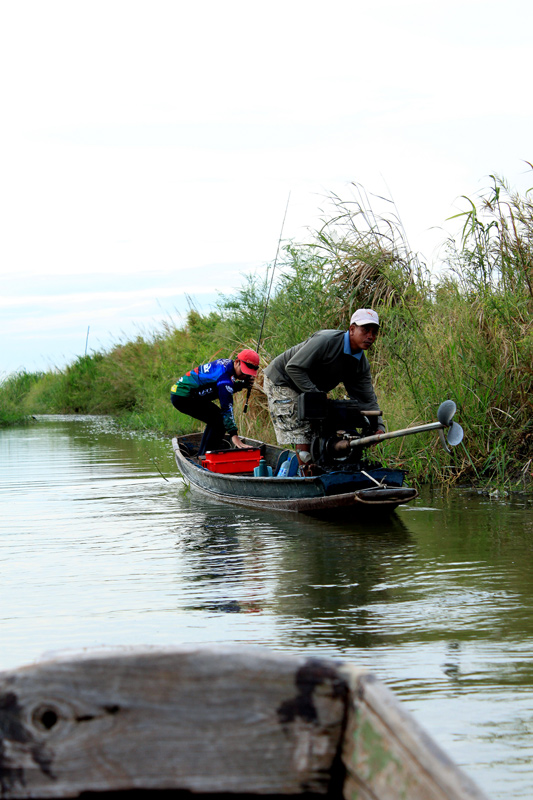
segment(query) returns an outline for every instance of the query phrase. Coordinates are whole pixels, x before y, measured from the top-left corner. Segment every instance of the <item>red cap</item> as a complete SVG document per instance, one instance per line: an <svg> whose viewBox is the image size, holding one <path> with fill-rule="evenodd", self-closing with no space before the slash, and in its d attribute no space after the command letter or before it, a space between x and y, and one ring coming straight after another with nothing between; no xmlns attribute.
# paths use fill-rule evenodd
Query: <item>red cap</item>
<svg viewBox="0 0 533 800"><path fill-rule="evenodd" d="M236 358L240 361L241 370L245 374L252 375L256 375L259 367L259 355L256 351L249 349L245 349L238 354Z"/></svg>

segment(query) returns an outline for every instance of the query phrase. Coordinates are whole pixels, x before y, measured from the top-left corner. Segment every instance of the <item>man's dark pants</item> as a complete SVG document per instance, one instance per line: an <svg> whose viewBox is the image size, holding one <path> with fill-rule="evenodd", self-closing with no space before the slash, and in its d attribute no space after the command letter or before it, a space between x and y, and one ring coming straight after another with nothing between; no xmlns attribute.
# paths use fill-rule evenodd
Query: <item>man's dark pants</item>
<svg viewBox="0 0 533 800"><path fill-rule="evenodd" d="M225 432L221 409L211 401L200 397L194 398L171 394L171 401L174 407L179 411L201 421L206 423L206 427L199 448L198 455L203 455L208 450L215 450L221 447Z"/></svg>

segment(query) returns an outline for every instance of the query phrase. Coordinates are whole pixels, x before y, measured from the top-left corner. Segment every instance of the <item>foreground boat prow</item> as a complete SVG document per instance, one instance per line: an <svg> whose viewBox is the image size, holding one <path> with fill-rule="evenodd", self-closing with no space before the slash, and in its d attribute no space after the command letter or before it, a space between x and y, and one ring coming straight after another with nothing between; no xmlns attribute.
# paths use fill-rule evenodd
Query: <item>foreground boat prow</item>
<svg viewBox="0 0 533 800"><path fill-rule="evenodd" d="M339 661L291 656L256 649L190 647L119 651L58 659L0 674L0 788L4 800L75 797L91 791L102 794L168 790L207 795L294 797L340 800L480 800L486 797L413 720L388 689L371 674Z"/></svg>

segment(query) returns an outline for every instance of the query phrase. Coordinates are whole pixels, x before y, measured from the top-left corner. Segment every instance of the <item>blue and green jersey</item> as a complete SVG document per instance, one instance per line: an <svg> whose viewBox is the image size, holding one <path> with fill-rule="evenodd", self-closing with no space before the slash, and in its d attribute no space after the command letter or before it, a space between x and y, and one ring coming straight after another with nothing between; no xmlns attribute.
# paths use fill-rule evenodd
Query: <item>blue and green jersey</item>
<svg viewBox="0 0 533 800"><path fill-rule="evenodd" d="M235 385L236 378L232 359L218 359L194 368L179 379L171 388L171 393L176 395L193 398L200 397L212 400L219 400L222 413L224 426L227 433L232 436L238 434L233 412L233 394L245 386L240 381Z"/></svg>

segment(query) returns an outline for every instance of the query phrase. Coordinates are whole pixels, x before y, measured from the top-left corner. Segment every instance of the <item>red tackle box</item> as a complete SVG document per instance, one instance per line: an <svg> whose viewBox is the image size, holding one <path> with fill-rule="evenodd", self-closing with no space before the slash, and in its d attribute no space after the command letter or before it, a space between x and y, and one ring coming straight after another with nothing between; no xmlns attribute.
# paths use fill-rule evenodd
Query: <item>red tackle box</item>
<svg viewBox="0 0 533 800"><path fill-rule="evenodd" d="M211 471L218 473L246 473L253 472L254 468L259 465L261 454L261 449L242 450L237 449L233 450L213 451L207 451L202 465Z"/></svg>

